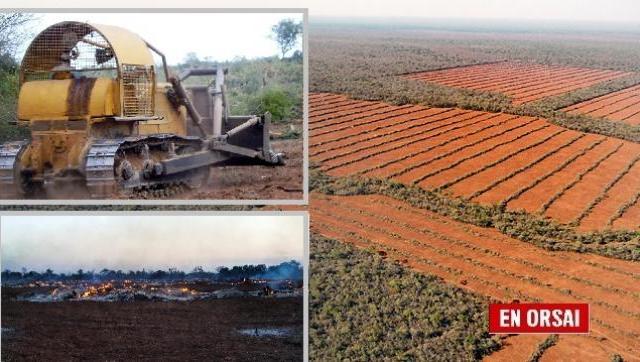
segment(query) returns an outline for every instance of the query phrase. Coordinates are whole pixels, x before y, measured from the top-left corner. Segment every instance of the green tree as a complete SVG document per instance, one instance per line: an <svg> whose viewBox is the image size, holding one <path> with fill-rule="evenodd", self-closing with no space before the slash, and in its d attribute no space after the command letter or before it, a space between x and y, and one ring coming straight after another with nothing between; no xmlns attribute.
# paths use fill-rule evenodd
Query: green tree
<svg viewBox="0 0 640 362"><path fill-rule="evenodd" d="M15 58L17 50L22 46L31 35L29 25L35 18L33 14L17 13L0 13L0 142L17 139L23 139L27 137L28 133L25 129L16 127L8 124L16 120L16 104L18 89L18 64Z"/></svg>
<svg viewBox="0 0 640 362"><path fill-rule="evenodd" d="M297 43L299 37L302 33L303 28L301 22L297 22L292 19L283 19L277 24L272 27L272 35L273 39L277 42L279 47L282 54L283 59L289 51L294 48Z"/></svg>
<svg viewBox="0 0 640 362"><path fill-rule="evenodd" d="M292 97L283 90L279 88L270 88L261 91L258 95L249 100L248 104L249 110L251 114L262 114L266 112L270 112L274 121L281 121L287 119L291 114L293 104Z"/></svg>

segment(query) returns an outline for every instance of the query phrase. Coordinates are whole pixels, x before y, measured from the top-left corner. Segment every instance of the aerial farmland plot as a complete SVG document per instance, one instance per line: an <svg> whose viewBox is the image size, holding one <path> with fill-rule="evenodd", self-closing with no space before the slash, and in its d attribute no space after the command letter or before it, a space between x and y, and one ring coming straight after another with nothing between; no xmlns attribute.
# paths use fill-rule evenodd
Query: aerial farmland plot
<svg viewBox="0 0 640 362"><path fill-rule="evenodd" d="M425 210L408 205L404 202L380 195L340 196L313 195L311 206L312 231L325 236L385 253L388 259L397 261L419 271L438 276L447 282L477 293L487 295L496 300L529 302L551 300L559 302L588 301L591 305L592 321L591 336L563 336L552 351L558 360L589 358L606 359L607 355L621 350L620 346L635 346L623 349L631 355L640 353L640 347L634 341L640 333L639 309L640 287L635 278L640 272L638 263L616 260L594 255L585 255L569 252L550 252L503 235L497 231L461 223ZM512 340L505 349L496 353L493 360L525 360L544 336ZM573 350L574 344L582 346L579 351Z"/></svg>
<svg viewBox="0 0 640 362"><path fill-rule="evenodd" d="M640 290L636 290L640 276L640 152L638 133L640 48L637 34L614 34L486 32L433 30L405 25L396 28L344 26L342 31L318 28L311 40L311 47L322 50L310 58L309 157L313 169L310 202L312 233L379 255L389 263L437 278L470 294L501 302L589 302L591 313L590 335L502 335L499 348L478 348L487 342L480 337L468 347L479 352L470 358L462 353L448 359L501 361L612 360L637 361L640 354ZM356 288L352 291L314 299L324 333L334 334L334 345L369 346L369 332L352 325L350 337L340 335L344 321L332 320L330 307L372 302L373 295ZM384 338L394 343L384 355L351 354L344 357L362 358L399 356L416 350L415 341L425 342L419 331L399 329ZM401 282L390 275L371 277L377 293ZM391 292L383 298L391 304L404 302ZM317 340L316 349L331 348ZM442 313L461 306L442 306ZM424 290L435 288L432 284L418 286ZM375 313L366 319L377 321ZM404 322L411 327L411 316Z"/></svg>
<svg viewBox="0 0 640 362"><path fill-rule="evenodd" d="M614 71L579 67L555 66L514 62L498 62L485 64L408 74L406 78L410 79L436 83L451 87L462 88L503 93L510 97L515 105L535 101L544 98L591 86L601 82L631 75L631 72Z"/></svg>
<svg viewBox="0 0 640 362"><path fill-rule="evenodd" d="M610 120L623 122L634 125L640 125L640 84L632 87L598 97L564 108L563 111L573 114L579 114L586 115L597 118L602 118Z"/></svg>
<svg viewBox="0 0 640 362"><path fill-rule="evenodd" d="M562 223L573 223L583 230L601 230L605 228L636 229L640 227L640 199L640 145L608 137L567 130L540 118L448 108L430 108L419 106L394 106L382 103L354 101L341 96L319 94L311 98L310 129L310 158L320 164L320 169L333 176L359 176L394 180L405 184L446 191L475 202L490 204L503 204L509 209L543 214Z"/></svg>

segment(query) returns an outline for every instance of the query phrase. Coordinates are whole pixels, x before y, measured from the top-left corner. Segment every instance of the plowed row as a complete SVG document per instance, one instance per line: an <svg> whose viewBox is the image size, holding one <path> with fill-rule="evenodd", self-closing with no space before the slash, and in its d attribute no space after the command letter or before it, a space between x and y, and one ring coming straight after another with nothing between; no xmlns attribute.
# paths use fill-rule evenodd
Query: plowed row
<svg viewBox="0 0 640 362"><path fill-rule="evenodd" d="M640 85L631 87L567 107L562 110L572 114L583 114L598 118L603 118L615 121L620 121L634 125L640 124Z"/></svg>
<svg viewBox="0 0 640 362"><path fill-rule="evenodd" d="M521 104L583 88L605 81L632 74L618 71L572 67L552 66L511 62L485 64L409 74L408 79L420 80L458 88L465 88L502 93L512 98L514 104Z"/></svg>
<svg viewBox="0 0 640 362"><path fill-rule="evenodd" d="M414 184L426 189L438 189L483 204L504 204L509 209L544 214L560 222L578 225L582 230L633 229L640 227L640 145L608 137L567 130L538 118L446 108L428 108L420 106L394 106L378 102L353 101L341 95L313 94L310 98L310 159L331 176L362 176L394 180L409 185Z"/></svg>
<svg viewBox="0 0 640 362"><path fill-rule="evenodd" d="M364 248L371 247L390 258L420 271L438 276L449 282L501 301L506 301L587 302L591 308L591 332L589 336L576 336L562 337L557 345L550 349L554 357L563 360L608 360L613 353L621 353L626 360L637 360L640 351L640 264L591 255L566 252L550 252L505 236L494 229L486 229L453 221L428 211L412 207L405 203L388 197L376 195L356 196L332 196L312 194L310 207L312 230L327 237L351 243ZM491 357L497 360L525 360L544 337L514 339L507 348Z"/></svg>

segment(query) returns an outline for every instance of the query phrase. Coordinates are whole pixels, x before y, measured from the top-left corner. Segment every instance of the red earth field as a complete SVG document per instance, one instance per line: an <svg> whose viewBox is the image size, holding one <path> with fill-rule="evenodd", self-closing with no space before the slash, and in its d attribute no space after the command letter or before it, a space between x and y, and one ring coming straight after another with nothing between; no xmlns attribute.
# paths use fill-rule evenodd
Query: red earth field
<svg viewBox="0 0 640 362"><path fill-rule="evenodd" d="M331 196L313 193L310 207L313 232L364 248L371 248L387 256L388 260L402 263L416 270L438 276L445 281L500 301L588 302L591 306L590 335L560 336L559 342L544 353L542 360L609 360L614 353L618 353L627 361L639 360L640 348L640 264L594 255L569 252L550 252L506 236L495 230L482 228L454 221L423 209L414 208L401 201L378 195L350 196ZM488 360L526 360L547 336L510 336L505 339L505 348L489 356Z"/></svg>
<svg viewBox="0 0 640 362"><path fill-rule="evenodd" d="M497 62L470 66L451 68L441 70L413 73L405 76L410 79L426 81L457 88L463 88L502 93L512 98L514 104L521 104L591 86L598 83L632 74L626 72L575 67L553 66L512 62Z"/></svg>
<svg viewBox="0 0 640 362"><path fill-rule="evenodd" d="M640 125L640 84L635 86L611 93L576 104L563 109L565 111L572 114L582 114L597 118L603 118L615 121L621 121L629 124L636 125Z"/></svg>
<svg viewBox="0 0 640 362"><path fill-rule="evenodd" d="M331 176L360 176L394 180L409 185L417 185L426 189L436 189L483 204L504 204L508 209L539 213L563 223L575 223L581 230L638 229L640 225L640 145L610 137L579 132L559 127L543 119L499 113L492 113L451 108L431 108L409 105L395 106L380 102L358 101L336 94L317 93L310 95L310 160Z"/></svg>

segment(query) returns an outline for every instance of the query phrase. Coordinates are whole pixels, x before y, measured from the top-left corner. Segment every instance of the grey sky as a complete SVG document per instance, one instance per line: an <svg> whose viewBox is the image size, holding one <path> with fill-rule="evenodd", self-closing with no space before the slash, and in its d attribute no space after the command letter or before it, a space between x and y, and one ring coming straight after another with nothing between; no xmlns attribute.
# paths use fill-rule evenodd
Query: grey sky
<svg viewBox="0 0 640 362"><path fill-rule="evenodd" d="M1 227L0 238L2 257L2 269L19 270L23 267L36 270L52 269L63 272L74 271L80 268L87 270L107 268L128 270L176 268L189 271L198 265L210 270L218 266L257 263L273 264L292 259L303 262L304 220L302 216L271 216L263 215L241 216L128 216L120 215L98 216L22 216L3 216L0 220Z"/></svg>
<svg viewBox="0 0 640 362"><path fill-rule="evenodd" d="M289 18L302 22L302 13L182 13L178 14L152 13L123 14L119 13L46 13L48 14L37 14L39 21L31 27L35 35L50 25L63 21L78 21L124 27L134 32L163 52L167 58L168 63L173 64L183 61L188 52L195 52L200 58L209 57L217 61L229 60L242 56L249 58L270 56L279 54L277 43L269 38L271 27L283 19ZM28 43L17 56L21 58ZM296 49L301 49L300 41Z"/></svg>
<svg viewBox="0 0 640 362"><path fill-rule="evenodd" d="M640 1L634 0L444 0L396 0L391 2L386 0L352 0L348 1L338 0L218 0L214 2L206 0L157 0L153 1L143 0L113 0L107 4L113 7L196 7L291 8L309 8L310 22L316 16L394 17L459 18L488 19L520 19L631 22L640 22ZM5 6L24 7L50 7L52 2L44 0L4 0ZM70 7L104 7L104 3L89 3L84 0L65 0L64 5Z"/></svg>

